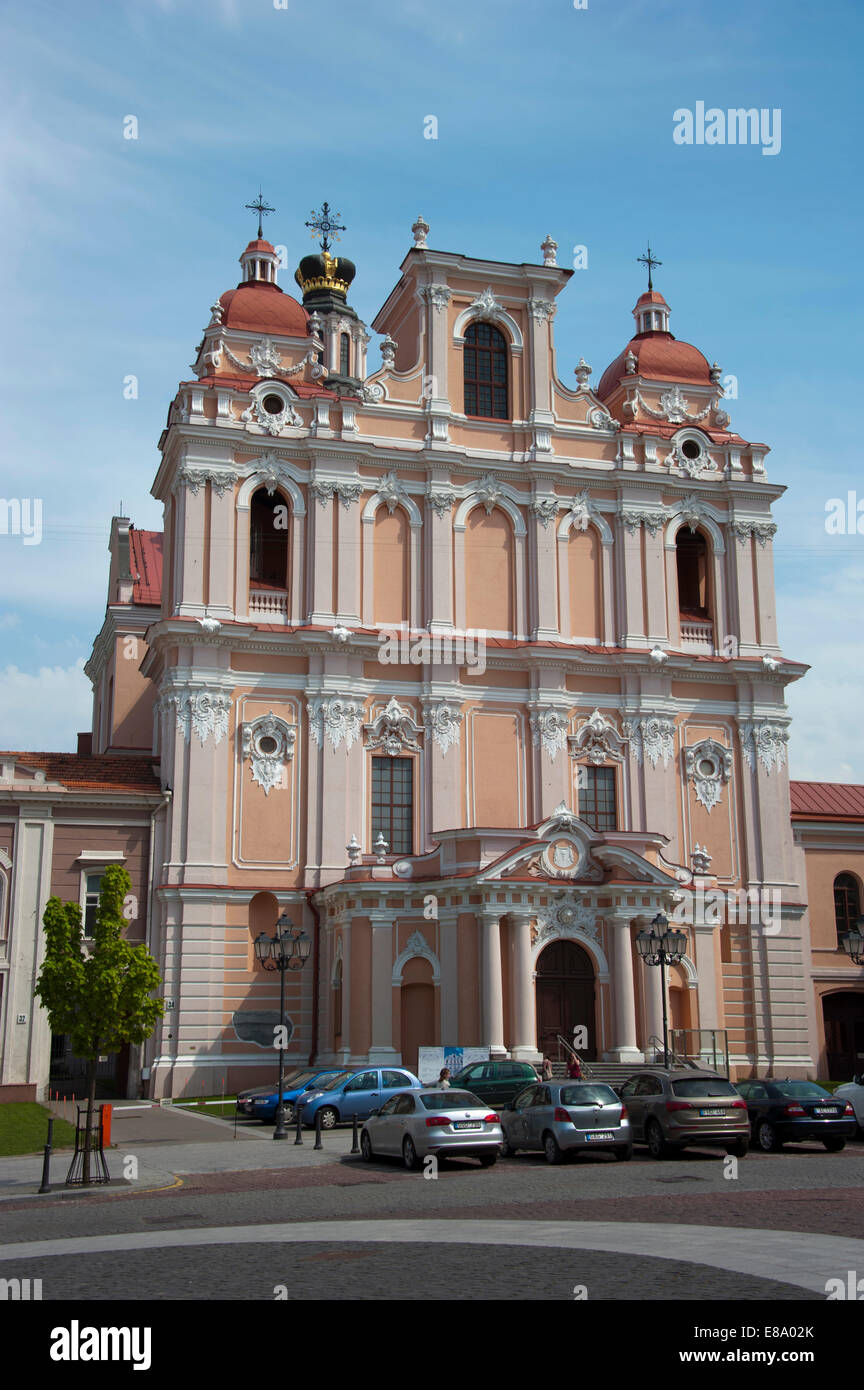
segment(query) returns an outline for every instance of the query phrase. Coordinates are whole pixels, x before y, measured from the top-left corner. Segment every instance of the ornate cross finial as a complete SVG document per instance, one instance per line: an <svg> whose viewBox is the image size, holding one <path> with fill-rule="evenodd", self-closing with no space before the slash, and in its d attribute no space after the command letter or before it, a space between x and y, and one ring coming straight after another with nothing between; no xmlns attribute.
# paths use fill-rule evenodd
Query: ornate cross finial
<svg viewBox="0 0 864 1390"><path fill-rule="evenodd" d="M247 209L258 213L258 226L257 235L260 240L263 236L262 221L264 215L268 215L276 210L265 203L263 199L260 187L257 200L255 202L245 205Z"/></svg>
<svg viewBox="0 0 864 1390"><path fill-rule="evenodd" d="M648 271L648 291L653 291L652 274L652 269L663 264L657 259L652 257L650 243L647 248L647 254L638 258L636 260L647 265Z"/></svg>
<svg viewBox="0 0 864 1390"><path fill-rule="evenodd" d="M332 242L339 239L338 232L347 229L336 220L340 214L336 213L331 213L329 203L325 201L319 213L312 209L312 219L304 224L311 229L311 235L314 240L320 234L320 245L322 251L328 251Z"/></svg>

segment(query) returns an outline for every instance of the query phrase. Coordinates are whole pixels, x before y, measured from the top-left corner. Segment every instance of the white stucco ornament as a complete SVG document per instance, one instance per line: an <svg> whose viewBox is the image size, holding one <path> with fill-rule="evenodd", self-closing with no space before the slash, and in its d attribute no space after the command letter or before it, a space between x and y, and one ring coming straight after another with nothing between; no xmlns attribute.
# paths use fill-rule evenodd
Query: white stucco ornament
<svg viewBox="0 0 864 1390"><path fill-rule="evenodd" d="M375 720L365 726L366 734L366 747L371 750L380 749L393 758L407 750L420 753L422 747L417 741L417 735L422 731L408 711L401 707L395 697L392 697L383 712L379 714Z"/></svg>
<svg viewBox="0 0 864 1390"><path fill-rule="evenodd" d="M618 732L613 722L602 715L596 708L590 718L584 721L575 735L569 737L571 757L587 759L592 765L599 765L609 760L620 761L623 756L625 739Z"/></svg>
<svg viewBox="0 0 864 1390"><path fill-rule="evenodd" d="M335 751L343 742L349 750L358 737L361 729L362 707L360 703L339 697L319 696L309 701L307 705L311 734L319 748L323 746L325 735Z"/></svg>
<svg viewBox="0 0 864 1390"><path fill-rule="evenodd" d="M623 728L624 736L629 736L631 749L637 762L641 766L644 756L655 767L662 756L664 769L674 755L675 722L671 718L653 715L635 717L625 722Z"/></svg>
<svg viewBox="0 0 864 1390"><path fill-rule="evenodd" d="M194 734L204 746L211 734L217 746L228 733L228 720L231 704L230 696L226 693L201 689L192 691L173 693L166 697L166 702L175 709L177 729L188 743Z"/></svg>
<svg viewBox="0 0 864 1390"><path fill-rule="evenodd" d="M287 762L292 758L297 735L297 729L271 712L267 715L243 725L242 738L242 752L244 759L250 759L252 777L263 789L266 796L275 787L284 785L284 775Z"/></svg>
<svg viewBox="0 0 864 1390"><path fill-rule="evenodd" d="M786 745L790 739L787 725L766 719L742 720L739 725L739 735L743 755L750 769L755 770L757 758L769 775L775 766L780 767L786 764Z"/></svg>
<svg viewBox="0 0 864 1390"><path fill-rule="evenodd" d="M568 720L565 712L552 706L544 709L535 710L531 713L530 722L534 747L542 747L543 751L550 760L554 761L558 753L564 749L566 741Z"/></svg>
<svg viewBox="0 0 864 1390"><path fill-rule="evenodd" d="M460 725L464 715L458 704L442 701L424 707L424 723L427 734L431 734L442 755L446 755L450 748L460 744Z"/></svg>
<svg viewBox="0 0 864 1390"><path fill-rule="evenodd" d="M687 778L693 783L697 800L710 812L721 800L723 786L731 779L733 756L731 751L712 739L706 739L685 749L685 770Z"/></svg>

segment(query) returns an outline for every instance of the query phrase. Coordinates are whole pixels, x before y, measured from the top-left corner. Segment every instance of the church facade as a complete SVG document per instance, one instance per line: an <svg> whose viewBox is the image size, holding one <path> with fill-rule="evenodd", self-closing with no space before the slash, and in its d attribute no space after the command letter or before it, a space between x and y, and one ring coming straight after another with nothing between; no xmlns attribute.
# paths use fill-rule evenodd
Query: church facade
<svg viewBox="0 0 864 1390"><path fill-rule="evenodd" d="M537 263L509 264L434 250L421 217L395 286L370 326L381 338L381 368L366 370L370 333L348 300L356 268L330 246L300 261L297 299L278 286L278 254L260 233L241 254L242 281L214 302L193 365L170 405L153 492L165 509L162 534L113 519L107 614L87 668L94 690L93 726L79 760L103 773L86 794L60 767L5 754L11 868L16 829L38 804L52 823L71 800L76 873L121 861L136 872L129 935L148 942L160 965L168 1007L156 1034L129 1062L128 1086L155 1097L238 1089L272 1077L273 1057L251 1041L242 1014L277 1018L279 980L256 963L254 939L282 917L313 940L306 968L288 974L289 1062L415 1064L422 1045L462 1045L533 1062L576 1035L585 1058L635 1063L655 1054L662 1030L661 972L643 963L634 938L661 913L686 932L686 954L668 973L668 1009L678 1048L708 1061L728 1047L732 1074L816 1075L826 1040L816 1000L805 850L826 850L811 822L797 837L790 808L786 687L807 669L782 653L775 620L771 506L785 489L768 475L768 447L734 432L718 366L670 332L671 308L652 286L636 300L629 340L598 381L584 358L567 374L555 358L554 317L570 277L547 236ZM864 1008L863 972L830 940L832 986ZM52 871L31 868L27 901L33 935ZM44 1067L45 1035L21 1051L28 1082Z"/></svg>

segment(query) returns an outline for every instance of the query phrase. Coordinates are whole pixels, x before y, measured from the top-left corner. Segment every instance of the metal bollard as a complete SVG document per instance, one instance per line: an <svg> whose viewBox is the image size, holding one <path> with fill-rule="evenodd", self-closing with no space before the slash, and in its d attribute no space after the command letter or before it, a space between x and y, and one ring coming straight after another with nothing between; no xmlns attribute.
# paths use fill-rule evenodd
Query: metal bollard
<svg viewBox="0 0 864 1390"><path fill-rule="evenodd" d="M323 1145L321 1137L321 1109L316 1113L315 1122L315 1139L314 1150L323 1150Z"/></svg>
<svg viewBox="0 0 864 1390"><path fill-rule="evenodd" d="M294 1143L296 1145L303 1145L302 1130L301 1109L299 1103L295 1106L296 1120L296 1133Z"/></svg>
<svg viewBox="0 0 864 1390"><path fill-rule="evenodd" d="M352 1147L350 1151L353 1155L360 1152L360 1148L358 1140L359 1133L358 1126L358 1118L356 1113L353 1120L353 1126Z"/></svg>
<svg viewBox="0 0 864 1390"><path fill-rule="evenodd" d="M39 1194L50 1193L50 1164L52 1151L53 1125L54 1121L53 1117L49 1117L48 1122L48 1126L47 1141L44 1147L44 1152L41 1185L38 1191Z"/></svg>

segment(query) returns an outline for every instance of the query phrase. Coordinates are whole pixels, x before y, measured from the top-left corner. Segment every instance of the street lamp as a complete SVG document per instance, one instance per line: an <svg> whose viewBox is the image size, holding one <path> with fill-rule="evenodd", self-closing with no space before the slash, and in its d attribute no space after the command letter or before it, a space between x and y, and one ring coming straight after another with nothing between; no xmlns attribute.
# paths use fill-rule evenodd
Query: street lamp
<svg viewBox="0 0 864 1390"><path fill-rule="evenodd" d="M284 1141L287 1137L284 1120L283 1092L284 1084L284 1052L285 970L300 971L310 956L312 941L302 929L292 925L287 913L283 912L276 925L276 934L271 939L263 930L255 940L255 956L266 971L278 970L280 974L280 1021L279 1072L276 1113L276 1124L273 1139Z"/></svg>
<svg viewBox="0 0 864 1390"><path fill-rule="evenodd" d="M850 957L853 963L859 965L864 964L864 915L858 917L854 928L847 932L840 935L839 942L843 949Z"/></svg>
<svg viewBox="0 0 864 1390"><path fill-rule="evenodd" d="M664 1066L668 1068L669 1062L667 1007L665 966L678 963L686 953L687 945L686 933L677 929L670 929L669 920L659 912L651 922L651 929L639 932L636 937L637 950L645 963L651 966L659 965L661 970L661 986L663 1017Z"/></svg>

